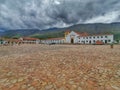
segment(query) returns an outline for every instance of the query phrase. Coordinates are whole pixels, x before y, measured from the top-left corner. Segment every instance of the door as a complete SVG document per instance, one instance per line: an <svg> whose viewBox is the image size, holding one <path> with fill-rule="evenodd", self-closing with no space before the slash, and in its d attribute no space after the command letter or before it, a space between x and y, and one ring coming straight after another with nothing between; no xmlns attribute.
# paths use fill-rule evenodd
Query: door
<svg viewBox="0 0 120 90"><path fill-rule="evenodd" d="M107 40L105 40L105 44L107 44Z"/></svg>
<svg viewBox="0 0 120 90"><path fill-rule="evenodd" d="M91 41L89 41L89 44L91 44Z"/></svg>
<svg viewBox="0 0 120 90"><path fill-rule="evenodd" d="M72 37L71 39L71 43L74 43L74 39Z"/></svg>

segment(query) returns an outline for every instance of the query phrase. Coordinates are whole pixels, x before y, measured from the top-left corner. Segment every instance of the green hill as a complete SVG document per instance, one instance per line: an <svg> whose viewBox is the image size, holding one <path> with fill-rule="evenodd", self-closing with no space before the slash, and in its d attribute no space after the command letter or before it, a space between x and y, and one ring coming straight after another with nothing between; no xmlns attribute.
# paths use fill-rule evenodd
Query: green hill
<svg viewBox="0 0 120 90"><path fill-rule="evenodd" d="M114 36L115 40L120 40L120 23L102 24L104 23L96 23L94 24L82 24L74 25L69 27L63 28L52 28L44 30L34 29L25 29L13 30L9 30L5 31L2 35L3 37L14 38L18 38L22 36L27 36L34 37L42 39L49 38L60 37L64 37L64 33L66 30L70 30L73 31L71 30L82 32L86 32L90 34L102 34L109 33L114 34L115 38Z"/></svg>

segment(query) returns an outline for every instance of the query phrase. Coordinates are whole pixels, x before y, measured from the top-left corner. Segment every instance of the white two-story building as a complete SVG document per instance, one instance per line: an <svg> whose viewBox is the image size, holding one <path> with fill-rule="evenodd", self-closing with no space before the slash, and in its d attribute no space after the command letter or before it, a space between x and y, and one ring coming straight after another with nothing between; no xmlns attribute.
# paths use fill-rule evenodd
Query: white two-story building
<svg viewBox="0 0 120 90"><path fill-rule="evenodd" d="M64 38L48 38L50 39L41 40L41 43L46 44L53 44L51 43L56 44L63 44L64 42Z"/></svg>
<svg viewBox="0 0 120 90"><path fill-rule="evenodd" d="M21 40L23 44L39 44L40 43L40 39L36 38L25 37L22 37L18 39Z"/></svg>
<svg viewBox="0 0 120 90"><path fill-rule="evenodd" d="M73 43L86 44L109 44L113 43L114 39L114 36L111 34L104 34L94 35L90 35L87 33L81 33L73 31L69 32L68 30L66 33L65 31L65 43Z"/></svg>

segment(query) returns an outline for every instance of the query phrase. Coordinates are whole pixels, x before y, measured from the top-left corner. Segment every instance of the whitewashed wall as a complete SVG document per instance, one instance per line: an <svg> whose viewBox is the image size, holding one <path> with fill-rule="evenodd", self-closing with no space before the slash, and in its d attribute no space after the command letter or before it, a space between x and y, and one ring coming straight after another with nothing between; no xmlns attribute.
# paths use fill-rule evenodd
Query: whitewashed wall
<svg viewBox="0 0 120 90"><path fill-rule="evenodd" d="M71 43L71 38L73 38L74 42L74 43L78 43L78 38L77 38L79 35L73 31L72 31L65 37L66 41L65 39L66 43Z"/></svg>
<svg viewBox="0 0 120 90"><path fill-rule="evenodd" d="M53 40L55 39L51 40L41 40L41 43L46 44L54 43L59 44L64 43L64 39L58 40Z"/></svg>
<svg viewBox="0 0 120 90"><path fill-rule="evenodd" d="M71 38L74 38L74 43L88 44L95 44L96 40L97 42L98 40L104 42L102 43L107 43L108 44L113 43L114 39L114 36L112 35L99 35L89 36L83 37L78 35L76 32L72 31L65 37L66 44L67 43L71 43Z"/></svg>
<svg viewBox="0 0 120 90"><path fill-rule="evenodd" d="M106 40L108 44L109 43L113 43L114 40L113 35L101 35L99 36L94 36L80 37L78 39L78 43L81 43L90 44L90 41L92 45L93 44L97 41L98 41L98 40L103 42L104 44Z"/></svg>

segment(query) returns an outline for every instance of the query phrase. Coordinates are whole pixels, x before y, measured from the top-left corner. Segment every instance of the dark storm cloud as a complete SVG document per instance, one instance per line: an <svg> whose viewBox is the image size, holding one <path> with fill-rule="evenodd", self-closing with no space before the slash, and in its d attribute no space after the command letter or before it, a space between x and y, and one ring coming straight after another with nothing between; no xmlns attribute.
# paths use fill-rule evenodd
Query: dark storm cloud
<svg viewBox="0 0 120 90"><path fill-rule="evenodd" d="M120 9L120 1L118 0L0 0L0 27L3 28L9 29L24 28L36 28L43 29L53 27L64 27L75 24L82 23L97 23L101 22L104 23L119 22L120 20L120 12L119 7Z"/></svg>

